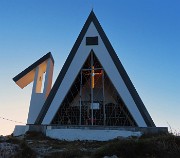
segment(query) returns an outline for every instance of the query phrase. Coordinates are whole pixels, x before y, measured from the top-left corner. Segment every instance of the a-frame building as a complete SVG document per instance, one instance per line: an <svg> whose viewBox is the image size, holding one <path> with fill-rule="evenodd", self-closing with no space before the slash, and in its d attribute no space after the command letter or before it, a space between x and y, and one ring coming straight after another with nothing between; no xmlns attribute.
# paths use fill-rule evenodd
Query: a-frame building
<svg viewBox="0 0 180 158"><path fill-rule="evenodd" d="M127 126L150 127L155 126L150 116L143 103L126 72L112 46L109 41L100 24L93 11L92 10L72 49L56 81L40 113L36 120L35 124L47 124L70 125L93 125L116 126Z"/></svg>
<svg viewBox="0 0 180 158"><path fill-rule="evenodd" d="M66 139L73 140L77 139L82 140L86 139L91 140L107 140L115 138L118 136L132 135L132 132L138 132L142 133L146 131L155 132L167 132L167 128L156 128L154 123L136 90L113 48L108 39L93 11L92 10L82 29L71 51L52 88L44 98L44 100L38 105L39 96L42 94L36 94L37 92L33 90L32 95L31 102L27 125L28 129L24 127L24 132L34 126L30 129L38 128L46 134L47 136L59 139ZM51 87L54 60L50 52L24 71L15 77L14 80L18 85L23 85L23 87L27 85L26 80L29 76L29 72L33 73L35 83L33 89L37 84L45 70L39 74L40 65L45 64L47 68L46 80L43 87ZM17 134L21 127L17 126L14 133ZM28 82L28 83L33 81L32 77ZM45 94L46 90L42 92ZM70 133L77 133L73 135ZM34 116L34 111L36 111Z"/></svg>

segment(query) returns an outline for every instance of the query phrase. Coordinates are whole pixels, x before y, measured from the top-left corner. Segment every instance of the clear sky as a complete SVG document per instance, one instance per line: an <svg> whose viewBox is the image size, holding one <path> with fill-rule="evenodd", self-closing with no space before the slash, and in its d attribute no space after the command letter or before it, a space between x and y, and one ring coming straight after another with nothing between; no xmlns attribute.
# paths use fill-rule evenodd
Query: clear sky
<svg viewBox="0 0 180 158"><path fill-rule="evenodd" d="M0 0L0 58L1 62L0 71L0 117L1 117L26 123L31 95L32 83L23 89L21 89L13 82L12 78L48 52L51 51L55 61L55 67L53 81L54 82L81 30L93 6L96 15L118 56L121 61L151 116L157 126L170 126L175 132L180 132L180 39L180 0L29 0ZM16 123L4 120L0 118L0 135L4 135L11 134Z"/></svg>

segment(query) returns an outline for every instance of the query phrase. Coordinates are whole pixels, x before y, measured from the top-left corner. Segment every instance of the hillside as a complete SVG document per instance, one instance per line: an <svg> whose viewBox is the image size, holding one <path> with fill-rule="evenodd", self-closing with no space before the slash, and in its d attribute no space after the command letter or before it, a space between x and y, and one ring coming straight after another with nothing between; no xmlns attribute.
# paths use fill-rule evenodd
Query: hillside
<svg viewBox="0 0 180 158"><path fill-rule="evenodd" d="M65 141L61 141L48 138L39 133L31 133L26 133L25 137L17 138L11 136L5 137L0 137L0 158L3 157L7 158L8 157L20 158L29 157L29 158L40 157L38 158L45 157L45 158L52 157L54 158L59 157L72 158L76 157L89 158L100 158L104 157L109 158L107 157L118 158L116 157L123 158L136 158L134 157L143 158L180 158L180 137L169 134L163 135L143 136L139 138L135 137L130 138L126 139L121 138L113 140L107 142L87 141L75 141L71 142Z"/></svg>

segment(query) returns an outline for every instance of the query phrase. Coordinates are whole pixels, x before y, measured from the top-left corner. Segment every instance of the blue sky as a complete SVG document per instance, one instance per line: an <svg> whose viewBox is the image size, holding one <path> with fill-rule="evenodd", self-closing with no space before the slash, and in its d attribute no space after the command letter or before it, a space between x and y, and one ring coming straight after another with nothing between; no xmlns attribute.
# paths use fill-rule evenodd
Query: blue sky
<svg viewBox="0 0 180 158"><path fill-rule="evenodd" d="M178 0L122 0L66 0L62 1L56 0L33 0L29 1L25 0L0 0L0 57L1 61L0 72L0 117L4 117L10 119L26 123L28 113L29 103L31 95L32 83L22 90L11 79L49 51L51 51L55 60L55 67L53 81L55 80L83 26L93 6L96 15L118 56L132 81L145 105L157 126L170 126L175 131L180 132L180 36L180 1ZM0 118L0 135L11 134L16 123L4 120Z"/></svg>

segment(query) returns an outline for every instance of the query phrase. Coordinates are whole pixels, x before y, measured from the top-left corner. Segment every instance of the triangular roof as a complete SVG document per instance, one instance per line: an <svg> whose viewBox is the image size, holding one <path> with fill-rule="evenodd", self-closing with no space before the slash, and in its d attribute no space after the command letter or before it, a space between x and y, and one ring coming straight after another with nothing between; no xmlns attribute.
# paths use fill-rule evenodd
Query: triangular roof
<svg viewBox="0 0 180 158"><path fill-rule="evenodd" d="M27 68L13 78L14 82L16 82L17 85L22 88L26 87L26 86L34 80L35 72L35 70L34 70L37 66L41 65L44 71L46 70L46 67L47 63L45 63L46 60L50 58L52 61L54 65L54 60L52 56L51 52L48 53L35 62Z"/></svg>
<svg viewBox="0 0 180 158"><path fill-rule="evenodd" d="M56 80L54 85L48 97L45 102L41 111L39 114L35 123L37 124L41 124L47 113L50 107L52 102L56 95L59 88L62 83L63 79L64 79L69 68L76 54L87 31L91 24L92 23L93 23L101 39L104 44L106 49L114 63L115 66L130 94L138 109L140 114L144 120L144 121L148 127L152 127L156 125L154 123L143 103L136 90L126 72L118 57L109 41L100 24L93 11L92 10L82 29L70 53L59 75ZM50 110L49 113L51 112Z"/></svg>

